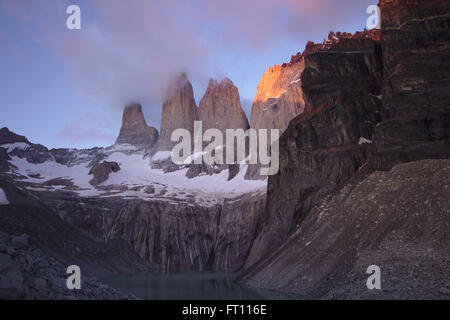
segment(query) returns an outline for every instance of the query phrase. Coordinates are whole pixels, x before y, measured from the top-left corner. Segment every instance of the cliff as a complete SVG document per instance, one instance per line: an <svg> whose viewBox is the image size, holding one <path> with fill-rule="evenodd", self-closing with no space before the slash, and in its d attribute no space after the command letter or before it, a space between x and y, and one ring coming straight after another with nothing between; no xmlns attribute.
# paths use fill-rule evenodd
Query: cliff
<svg viewBox="0 0 450 320"><path fill-rule="evenodd" d="M174 82L168 90L167 95L162 107L162 118L160 130L160 136L157 143L156 150L159 151L170 151L174 145L171 141L172 132L177 129L187 129L193 136L194 122L197 118L197 108L194 97L192 85L185 74L181 74Z"/></svg>
<svg viewBox="0 0 450 320"><path fill-rule="evenodd" d="M201 100L197 112L199 121L202 121L203 130L204 132L209 129L219 129L225 138L226 129L243 129L245 132L249 127L248 120L241 106L239 93L238 89L231 80L227 79L222 80L220 83L212 79L211 79L205 94Z"/></svg>
<svg viewBox="0 0 450 320"><path fill-rule="evenodd" d="M306 108L304 113L292 120L289 126L280 139L280 168L277 175L269 177L267 206L265 214L266 220L262 230L252 249L249 264L253 263L281 244L285 240L296 224L300 223L319 199L354 175L367 160L369 144L361 142L370 142L375 127L380 120L381 102L377 97L381 92L382 65L379 40L368 39L344 39L325 49L312 53L305 58L305 69L301 78Z"/></svg>
<svg viewBox="0 0 450 320"><path fill-rule="evenodd" d="M263 226L254 243L241 280L248 285L306 295L313 298L362 299L428 299L446 298L450 285L447 280L450 261L445 238L449 228L447 186L450 175L448 130L449 72L449 3L442 1L410 1L382 0L380 4L382 17L381 37L376 31L367 31L337 40L333 36L321 45L307 44L311 52L305 59L305 69L301 78L306 107L304 113L292 121L280 140L280 173L269 178L268 197ZM383 278L383 290L368 291L365 285L367 267L374 264L381 267Z"/></svg>
<svg viewBox="0 0 450 320"><path fill-rule="evenodd" d="M380 2L382 21L382 29L381 40L384 52L383 57L384 77L382 98L384 113L383 120L376 132L374 140L375 154L373 161L376 168L387 170L397 163L430 158L450 158L450 152L450 89L450 44L449 40L450 20L450 3L446 1L407 1L393 0Z"/></svg>
<svg viewBox="0 0 450 320"><path fill-rule="evenodd" d="M122 124L119 135L116 141L116 144L129 144L147 150L153 147L158 137L158 131L153 127L149 127L147 124L143 114L141 105L135 103L131 103L125 107L123 114Z"/></svg>

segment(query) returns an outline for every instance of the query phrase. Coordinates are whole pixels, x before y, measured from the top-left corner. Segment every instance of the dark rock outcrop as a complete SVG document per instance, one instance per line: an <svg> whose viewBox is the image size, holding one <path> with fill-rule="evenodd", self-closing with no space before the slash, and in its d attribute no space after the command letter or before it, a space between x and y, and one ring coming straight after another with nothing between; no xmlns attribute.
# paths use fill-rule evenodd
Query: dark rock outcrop
<svg viewBox="0 0 450 320"><path fill-rule="evenodd" d="M0 173L9 171L11 165L10 164L8 161L12 159L9 157L6 149L0 147Z"/></svg>
<svg viewBox="0 0 450 320"><path fill-rule="evenodd" d="M244 266L248 257L252 244L257 234L261 221L261 212L263 212L266 200L266 194L258 195L246 194L233 199L227 199L224 201L221 213L218 234L214 249L213 270L217 272L221 272L234 273L240 271Z"/></svg>
<svg viewBox="0 0 450 320"><path fill-rule="evenodd" d="M91 169L89 173L89 175L93 175L93 178L89 183L94 186L97 186L108 179L110 173L116 172L120 171L120 167L118 163L116 162L110 162L104 161L104 162L94 165Z"/></svg>
<svg viewBox="0 0 450 320"><path fill-rule="evenodd" d="M98 279L82 276L82 285L80 290L68 290L66 285L67 271L68 266L63 264L54 258L48 256L38 248L28 243L28 235L14 236L0 232L0 299L5 300L17 299L36 300L90 300L94 299L98 300L103 299L109 300L128 299L136 299L134 296L122 294L97 280Z"/></svg>
<svg viewBox="0 0 450 320"><path fill-rule="evenodd" d="M450 299L445 293L450 287L448 272L450 265L450 253L448 249L450 224L449 214L450 200L448 196L450 185L450 160L425 160L395 166L390 172L376 172L370 175L357 175L342 189L322 199L282 245L266 255L260 263L252 267L242 276L241 281L248 285L304 295L309 298L344 299ZM382 290L368 290L366 286L368 275L365 270L372 265L380 266L382 275Z"/></svg>
<svg viewBox="0 0 450 320"><path fill-rule="evenodd" d="M74 149L67 149L63 148L55 149L51 149L50 152L57 163L70 167L81 164L87 160L89 161L88 166L92 166L100 162L106 158L106 152L109 148L105 149L97 147L94 148L80 150Z"/></svg>
<svg viewBox="0 0 450 320"><path fill-rule="evenodd" d="M253 263L281 244L297 224L301 222L319 199L350 178L365 164L368 154L367 149L369 144L363 143L371 140L375 126L380 120L381 101L377 97L381 92L382 66L379 41L369 38L362 39L343 39L322 51L318 51L305 57L306 67L302 75L302 84L306 108L305 112L293 120L280 139L280 168L277 175L269 177L266 220L262 230L252 249L249 264Z"/></svg>
<svg viewBox="0 0 450 320"><path fill-rule="evenodd" d="M281 140L281 162L279 175L269 180L266 224L254 245L241 280L249 285L302 294L313 298L366 299L432 299L447 298L450 257L448 252L449 206L450 163L448 159L415 161L430 158L449 158L449 54L450 42L448 37L450 4L444 1L418 1L380 0L382 17L381 52L377 37L367 37L368 32L319 46L307 44L313 52L305 58L306 68L302 76L306 112L291 123ZM365 285L367 267L374 264L380 266L383 274L382 290L369 291ZM341 56L332 66L326 63L326 59L340 52L353 56L351 63ZM336 82L332 74L350 75L355 71L353 80L343 78ZM363 149L369 140L375 140L369 151ZM356 143L356 133L360 134L362 145ZM391 170L387 172L372 172L376 169ZM288 161L294 164L292 168L286 165ZM382 53L383 66L378 60ZM337 89L340 95L330 94Z"/></svg>
<svg viewBox="0 0 450 320"><path fill-rule="evenodd" d="M9 152L9 156L15 156L22 159L26 159L30 163L36 164L40 164L49 161L53 161L54 159L52 155L48 149L44 146L39 144L31 144L24 148L18 147Z"/></svg>
<svg viewBox="0 0 450 320"><path fill-rule="evenodd" d="M158 138L158 131L153 127L149 127L147 124L143 114L141 105L136 103L131 103L125 107L123 114L122 125L119 135L116 141L116 144L129 144L143 149L148 150L152 148L156 142Z"/></svg>
<svg viewBox="0 0 450 320"><path fill-rule="evenodd" d="M383 85L383 98L384 118L375 135L374 144L375 148L374 167L381 169L389 169L396 163L412 161L429 158L450 158L450 152L450 35L450 1L423 1L381 0L380 4L382 20L382 28L381 39L383 50L384 80Z"/></svg>
<svg viewBox="0 0 450 320"><path fill-rule="evenodd" d="M14 143L22 143L31 144L26 138L26 137L18 135L13 132L11 132L7 127L3 127L5 128L0 129L0 145Z"/></svg>
<svg viewBox="0 0 450 320"><path fill-rule="evenodd" d="M0 147L7 145L9 146L8 153L10 156L14 156L25 159L29 162L34 164L38 164L43 163L47 161L53 160L52 155L46 147L39 144L34 144L28 141L26 137L18 135L10 131L5 127L0 130Z"/></svg>
<svg viewBox="0 0 450 320"><path fill-rule="evenodd" d="M194 164L188 165L188 170L186 173L186 177L190 179L197 177L201 175L208 175L210 176L214 174L220 173L222 170L217 166L213 166L209 165L204 162L201 164Z"/></svg>

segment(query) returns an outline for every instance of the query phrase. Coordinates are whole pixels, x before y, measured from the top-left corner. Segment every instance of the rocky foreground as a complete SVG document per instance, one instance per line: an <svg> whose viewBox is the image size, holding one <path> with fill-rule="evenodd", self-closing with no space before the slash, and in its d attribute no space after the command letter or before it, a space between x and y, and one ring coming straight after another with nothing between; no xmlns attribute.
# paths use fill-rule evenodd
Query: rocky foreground
<svg viewBox="0 0 450 320"><path fill-rule="evenodd" d="M0 231L0 299L55 300L93 300L97 299L118 300L125 300L136 299L136 297L127 294L123 294L112 288L91 277L82 277L81 290L68 290L66 282L68 276L66 272L68 267L55 259L48 256L35 246L30 245L29 240L27 235L17 236L12 236Z"/></svg>
<svg viewBox="0 0 450 320"><path fill-rule="evenodd" d="M274 251L266 255L256 264L250 267L240 280L247 285L299 294L313 298L332 299L450 299L449 267L450 263L449 239L450 223L450 199L448 195L450 190L450 160L425 160L399 165L387 172L376 172L366 177L363 173L357 175L340 190L323 198L295 228L286 241ZM368 290L366 286L367 275L366 270L371 264L381 267L382 290Z"/></svg>

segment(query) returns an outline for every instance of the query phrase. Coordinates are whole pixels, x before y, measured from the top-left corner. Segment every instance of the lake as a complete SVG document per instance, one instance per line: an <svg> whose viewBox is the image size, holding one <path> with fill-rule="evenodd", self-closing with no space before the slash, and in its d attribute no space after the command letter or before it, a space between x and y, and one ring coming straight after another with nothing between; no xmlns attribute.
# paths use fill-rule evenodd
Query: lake
<svg viewBox="0 0 450 320"><path fill-rule="evenodd" d="M233 276L228 274L202 273L187 273L189 274L151 275L112 276L101 278L101 281L122 292L134 294L136 297L147 300L286 300L284 299L295 300L300 299L300 297L292 295L242 286L233 282Z"/></svg>

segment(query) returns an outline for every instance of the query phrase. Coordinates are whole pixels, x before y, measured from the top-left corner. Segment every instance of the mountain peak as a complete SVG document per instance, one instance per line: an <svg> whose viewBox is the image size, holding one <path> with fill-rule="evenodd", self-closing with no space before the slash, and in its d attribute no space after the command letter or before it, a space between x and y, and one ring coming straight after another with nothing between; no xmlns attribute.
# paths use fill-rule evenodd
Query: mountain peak
<svg viewBox="0 0 450 320"><path fill-rule="evenodd" d="M170 86L168 91L167 98L163 101L160 135L157 148L154 150L163 151L171 150L174 144L171 140L171 135L174 130L182 128L193 132L197 106L194 97L193 87L186 74L187 73L183 73L177 77Z"/></svg>
<svg viewBox="0 0 450 320"><path fill-rule="evenodd" d="M149 127L146 122L145 118L143 114L141 104L134 102L127 105L124 109L122 121L122 126L118 137L115 144L130 144L135 146L139 148L150 149L154 144L158 138L158 134L157 130L153 127Z"/></svg>
<svg viewBox="0 0 450 320"><path fill-rule="evenodd" d="M26 137L18 135L11 131L6 127L5 127L1 129L0 130L0 145L12 143L17 143L21 142L25 143L30 144L30 143Z"/></svg>
<svg viewBox="0 0 450 320"><path fill-rule="evenodd" d="M242 129L247 130L249 127L248 120L241 106L239 92L237 88L230 79L224 78L219 83L216 79L211 79L205 94L200 102L198 110L198 119L202 121L204 130L216 128L224 132L227 129Z"/></svg>

